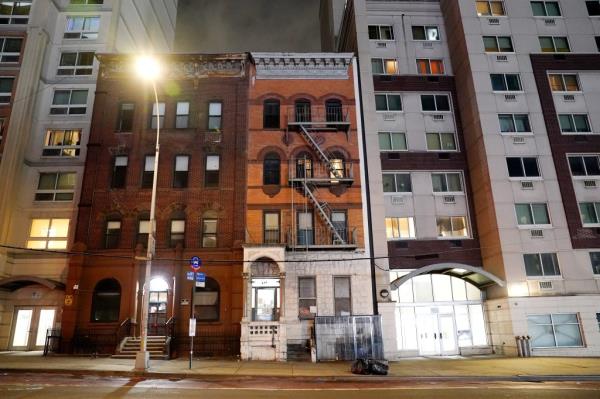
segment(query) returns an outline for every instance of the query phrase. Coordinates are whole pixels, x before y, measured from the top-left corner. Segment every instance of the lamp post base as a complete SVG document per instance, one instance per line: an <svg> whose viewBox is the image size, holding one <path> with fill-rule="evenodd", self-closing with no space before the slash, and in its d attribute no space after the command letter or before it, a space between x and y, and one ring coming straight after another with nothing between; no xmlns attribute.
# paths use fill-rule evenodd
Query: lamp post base
<svg viewBox="0 0 600 399"><path fill-rule="evenodd" d="M136 353L136 354L134 370L137 371L147 371L149 368L150 353L147 351L140 351Z"/></svg>

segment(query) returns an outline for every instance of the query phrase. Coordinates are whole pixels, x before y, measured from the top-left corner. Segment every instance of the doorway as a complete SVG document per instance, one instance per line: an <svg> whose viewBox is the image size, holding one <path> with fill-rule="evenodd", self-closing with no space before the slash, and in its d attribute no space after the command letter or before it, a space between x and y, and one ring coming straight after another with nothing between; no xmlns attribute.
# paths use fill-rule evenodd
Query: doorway
<svg viewBox="0 0 600 399"><path fill-rule="evenodd" d="M456 331L453 314L419 314L417 317L417 329L419 348L419 354L422 356L430 356L453 355L458 354Z"/></svg>
<svg viewBox="0 0 600 399"><path fill-rule="evenodd" d="M163 278L155 278L150 281L149 293L148 324L148 335L164 335L164 329L167 318L168 294L168 284Z"/></svg>
<svg viewBox="0 0 600 399"><path fill-rule="evenodd" d="M34 350L43 350L45 343L47 330L53 328L56 314L56 308L51 307L27 306L25 307L15 307L13 323L13 331L10 340L10 349L23 351Z"/></svg>

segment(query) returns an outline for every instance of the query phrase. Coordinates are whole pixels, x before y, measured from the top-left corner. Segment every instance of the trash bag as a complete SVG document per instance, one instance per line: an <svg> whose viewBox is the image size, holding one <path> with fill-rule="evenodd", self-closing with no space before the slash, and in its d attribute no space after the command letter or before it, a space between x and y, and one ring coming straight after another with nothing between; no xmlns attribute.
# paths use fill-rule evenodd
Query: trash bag
<svg viewBox="0 0 600 399"><path fill-rule="evenodd" d="M368 362L368 367L370 374L377 375L386 375L388 374L389 366L388 362L384 360L380 360L370 359Z"/></svg>
<svg viewBox="0 0 600 399"><path fill-rule="evenodd" d="M367 363L364 359L358 359L353 362L351 367L351 371L353 374L364 375L369 374L369 367Z"/></svg>

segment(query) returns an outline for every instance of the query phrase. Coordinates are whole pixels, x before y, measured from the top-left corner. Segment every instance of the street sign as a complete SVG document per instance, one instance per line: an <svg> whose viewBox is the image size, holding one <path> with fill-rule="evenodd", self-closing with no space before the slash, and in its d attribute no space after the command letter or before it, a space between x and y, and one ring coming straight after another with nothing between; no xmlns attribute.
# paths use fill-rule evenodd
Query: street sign
<svg viewBox="0 0 600 399"><path fill-rule="evenodd" d="M196 334L196 319L194 318L190 318L189 323L189 335L190 337L194 337Z"/></svg>
<svg viewBox="0 0 600 399"><path fill-rule="evenodd" d="M187 279L187 280L192 281L194 281L194 272L192 271L190 271L186 273Z"/></svg>
<svg viewBox="0 0 600 399"><path fill-rule="evenodd" d="M196 287L200 287L201 288L205 287L206 275L206 274L201 272L197 272L195 278L196 276Z"/></svg>
<svg viewBox="0 0 600 399"><path fill-rule="evenodd" d="M196 271L202 266L202 261L199 257L195 256L190 259L190 265L193 270Z"/></svg>

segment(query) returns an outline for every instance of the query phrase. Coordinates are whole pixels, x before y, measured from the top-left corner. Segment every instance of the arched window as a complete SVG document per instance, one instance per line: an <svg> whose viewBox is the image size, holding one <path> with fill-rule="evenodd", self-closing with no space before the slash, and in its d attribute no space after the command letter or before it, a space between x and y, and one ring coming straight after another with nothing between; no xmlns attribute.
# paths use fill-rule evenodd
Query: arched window
<svg viewBox="0 0 600 399"><path fill-rule="evenodd" d="M108 278L102 280L97 283L94 289L92 301L91 320L93 322L115 322L119 320L121 292L121 287L118 281L113 278Z"/></svg>
<svg viewBox="0 0 600 399"><path fill-rule="evenodd" d="M313 178L312 163L312 158L310 154L306 152L303 152L297 155L296 162L296 178Z"/></svg>
<svg viewBox="0 0 600 399"><path fill-rule="evenodd" d="M263 128L268 129L278 129L280 126L280 104L279 100L273 99L269 99L264 101L263 108Z"/></svg>
<svg viewBox="0 0 600 399"><path fill-rule="evenodd" d="M206 276L205 287L196 287L194 295L194 316L197 321L218 321L220 314L219 308L220 304L220 290L219 285L215 279Z"/></svg>
<svg viewBox="0 0 600 399"><path fill-rule="evenodd" d="M326 122L342 122L343 120L342 104L340 100L335 99L331 99L326 101L325 105L326 117Z"/></svg>
<svg viewBox="0 0 600 399"><path fill-rule="evenodd" d="M263 185L280 185L280 159L278 154L274 152L269 152L265 157L263 164Z"/></svg>
<svg viewBox="0 0 600 399"><path fill-rule="evenodd" d="M311 122L311 102L305 99L300 99L295 102L295 118L296 122Z"/></svg>
<svg viewBox="0 0 600 399"><path fill-rule="evenodd" d="M330 172L330 179L341 179L345 177L345 162L344 155L337 151L332 153L330 160L331 167Z"/></svg>

